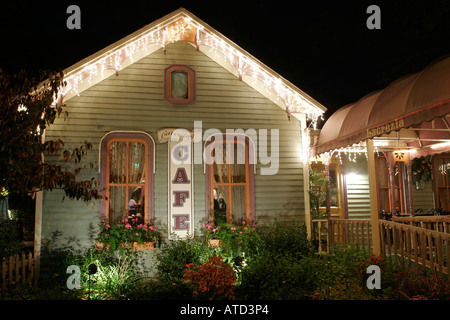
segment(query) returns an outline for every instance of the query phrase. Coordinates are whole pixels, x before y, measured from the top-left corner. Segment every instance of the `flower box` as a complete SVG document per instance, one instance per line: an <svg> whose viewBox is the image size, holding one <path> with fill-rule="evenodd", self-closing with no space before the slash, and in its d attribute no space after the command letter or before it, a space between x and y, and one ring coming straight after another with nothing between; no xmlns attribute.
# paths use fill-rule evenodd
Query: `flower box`
<svg viewBox="0 0 450 320"><path fill-rule="evenodd" d="M208 239L208 247L212 248L215 247L222 247L223 245L223 244L222 240L218 239Z"/></svg>
<svg viewBox="0 0 450 320"><path fill-rule="evenodd" d="M133 242L132 245L132 249L135 250L153 250L155 247L155 243L153 242L149 242L141 243Z"/></svg>
<svg viewBox="0 0 450 320"><path fill-rule="evenodd" d="M123 243L122 246L123 248L133 250L139 251L146 250L153 250L155 247L155 243L153 242L137 243L139 242L133 242L131 243ZM108 243L106 246L102 243L96 243L96 247L99 251L104 249L109 252L110 247Z"/></svg>

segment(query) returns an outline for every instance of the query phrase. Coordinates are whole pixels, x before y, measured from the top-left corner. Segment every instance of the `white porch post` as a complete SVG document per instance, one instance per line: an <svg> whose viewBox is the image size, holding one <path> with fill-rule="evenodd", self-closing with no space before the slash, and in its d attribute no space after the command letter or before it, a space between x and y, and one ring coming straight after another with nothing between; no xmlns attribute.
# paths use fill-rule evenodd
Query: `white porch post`
<svg viewBox="0 0 450 320"><path fill-rule="evenodd" d="M377 255L381 254L380 238L379 227L379 221L378 223L379 216L376 181L375 161L374 157L373 140L371 139L366 140L367 155L368 161L369 183L370 200L371 216L372 241L373 245L373 254Z"/></svg>
<svg viewBox="0 0 450 320"><path fill-rule="evenodd" d="M409 206L410 215L413 216L414 216L414 208L412 194L412 166L411 161L412 161L410 153L408 151L407 175L408 177L408 188L409 202L410 208Z"/></svg>

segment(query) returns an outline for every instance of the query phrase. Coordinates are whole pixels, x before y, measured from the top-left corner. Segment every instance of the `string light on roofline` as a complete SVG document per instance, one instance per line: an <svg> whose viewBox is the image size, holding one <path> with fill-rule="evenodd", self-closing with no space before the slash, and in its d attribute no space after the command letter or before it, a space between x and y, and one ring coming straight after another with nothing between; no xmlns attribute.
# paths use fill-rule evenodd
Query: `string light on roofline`
<svg viewBox="0 0 450 320"><path fill-rule="evenodd" d="M99 76L104 79L106 70L114 70L116 74L123 68L124 61L128 60L133 62L138 53L149 53L148 46L155 44L160 46L165 53L167 44L178 41L187 41L194 44L198 49L202 46L211 48L215 56L224 60L235 68L240 78L245 75L251 78L250 82L255 85L258 80L268 95L276 94L276 100L284 104L288 113L305 113L308 120L312 121L315 129L318 121L322 117L323 111L308 101L297 92L288 86L278 77L271 74L257 63L247 57L241 52L218 36L205 30L203 26L195 22L189 17L183 17L165 25L156 27L143 34L131 42L108 54L66 78L67 85L63 91L64 97L71 92L79 96L79 87L84 80L91 84L94 78Z"/></svg>
<svg viewBox="0 0 450 320"><path fill-rule="evenodd" d="M337 149L335 149L332 153L332 154L336 154L339 158L340 164L342 164L342 156L347 157L349 161L356 163L357 161L358 156L359 156L364 153L367 159L367 152L365 146L362 145L358 143L348 147L344 147Z"/></svg>

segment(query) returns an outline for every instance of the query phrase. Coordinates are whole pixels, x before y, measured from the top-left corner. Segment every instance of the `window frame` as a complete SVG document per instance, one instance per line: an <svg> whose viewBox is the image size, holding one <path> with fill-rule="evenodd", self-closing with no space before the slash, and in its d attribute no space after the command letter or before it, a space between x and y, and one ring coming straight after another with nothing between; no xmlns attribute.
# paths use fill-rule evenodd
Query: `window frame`
<svg viewBox="0 0 450 320"><path fill-rule="evenodd" d="M214 218L212 212L214 208L214 186L218 185L227 186L229 191L233 185L236 186L245 185L246 212L246 223L256 223L255 202L255 194L254 173L255 167L253 159L254 159L254 146L250 137L244 135L244 139L238 138L238 134L222 134L222 140L216 140L218 134L208 137L205 143L205 149L210 148L214 149L209 145L213 144L222 143L225 151L227 143L245 143L246 157L245 169L246 183L232 183L230 178L228 183L217 183L213 182L213 176L214 164L209 161L211 159L211 155L207 155L205 151L205 158L208 157L208 161L205 161L206 185L206 219L209 223L214 224ZM227 223L232 223L232 211L227 213ZM232 208L231 201L230 203L231 192L228 192L228 198L227 207ZM228 173L230 173L230 163L228 163Z"/></svg>
<svg viewBox="0 0 450 320"><path fill-rule="evenodd" d="M438 175L441 174L439 167L438 160L441 159L448 159L450 162L450 154L441 154L433 156L432 163L433 179L433 183L435 207L436 209L440 209L439 204L440 197L439 190L442 189L446 190L445 194L447 195L446 207L441 208L447 212L450 212L450 181L448 170L446 173L445 177L443 177L444 185L440 185L439 182Z"/></svg>
<svg viewBox="0 0 450 320"><path fill-rule="evenodd" d="M99 208L101 221L107 221L109 218L109 199L107 198L109 194L109 147L114 141L140 142L144 143L146 147L145 166L145 175L146 179L144 193L145 191L145 208L144 223L154 223L154 139L149 135L142 132L110 132L103 137L100 143L100 173L101 177L100 184L101 189L104 200L100 202ZM127 211L128 205L125 206Z"/></svg>
<svg viewBox="0 0 450 320"><path fill-rule="evenodd" d="M389 166L388 159L384 154L378 154L380 155L375 155L375 168L376 174L377 180L376 178L377 193L378 211L383 210L387 212L391 212L392 208L391 203L391 183L390 170ZM381 169L378 160L380 159L384 159L384 168L386 173L386 177L387 186L380 186L380 179ZM381 191L387 192L387 206L385 210L382 206L380 194L381 194Z"/></svg>
<svg viewBox="0 0 450 320"><path fill-rule="evenodd" d="M336 196L337 206L330 205L330 213L332 217L343 218L343 193L346 192L343 187L343 181L341 172L340 161L338 157L333 157L328 166L329 174L330 178L333 171L336 178ZM317 162L313 162L310 164L311 170L317 172L321 172L325 175L325 163ZM319 206L319 210L321 214L326 213L327 208L326 203L323 207L322 202ZM318 188L316 192L320 192L321 188L326 188L326 185L318 186L312 186Z"/></svg>
<svg viewBox="0 0 450 320"><path fill-rule="evenodd" d="M188 66L184 65L175 64L168 67L164 69L164 99L170 103L174 105L187 105L193 103L196 99L196 71ZM172 85L172 72L182 72L188 74L188 97L185 99L181 99L173 98L171 93Z"/></svg>
<svg viewBox="0 0 450 320"><path fill-rule="evenodd" d="M383 153L379 153L381 154L375 155L375 162L377 194L377 198L379 211L383 210L381 206L381 198L380 196L381 190L387 191L387 209L384 209L387 212L393 213L391 212L398 209L399 213L407 212L405 194L405 183L404 183L406 174L404 165L402 165L402 162L394 161L387 156ZM378 159L384 159L384 164L387 176L387 186L383 187L380 186L380 169L378 163ZM393 199L395 202L395 191L399 192L398 193L398 208L394 208ZM391 170L395 170L395 166L398 166L398 173L397 175ZM393 161L393 164L390 163L390 160ZM395 182L397 182L397 187L395 183Z"/></svg>

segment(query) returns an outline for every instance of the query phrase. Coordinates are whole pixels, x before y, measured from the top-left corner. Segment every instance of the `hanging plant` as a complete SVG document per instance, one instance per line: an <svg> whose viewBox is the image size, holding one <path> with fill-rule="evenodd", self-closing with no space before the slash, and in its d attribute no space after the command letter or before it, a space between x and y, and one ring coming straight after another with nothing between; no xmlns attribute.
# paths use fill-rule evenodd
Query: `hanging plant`
<svg viewBox="0 0 450 320"><path fill-rule="evenodd" d="M426 182L431 180L432 178L432 168L431 157L429 154L428 156L424 156L412 159L412 168L411 166L412 173L412 177L414 182L418 182L422 181Z"/></svg>

